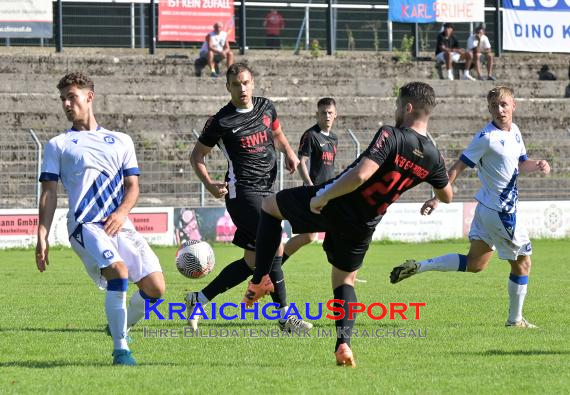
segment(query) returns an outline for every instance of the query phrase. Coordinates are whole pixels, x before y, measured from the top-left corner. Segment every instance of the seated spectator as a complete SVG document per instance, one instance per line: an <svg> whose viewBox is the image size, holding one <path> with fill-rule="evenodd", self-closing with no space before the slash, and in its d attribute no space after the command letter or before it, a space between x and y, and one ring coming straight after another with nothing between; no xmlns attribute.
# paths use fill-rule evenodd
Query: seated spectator
<svg viewBox="0 0 570 395"><path fill-rule="evenodd" d="M436 52L436 60L441 63L445 64L447 71L447 77L450 81L454 79L453 72L453 63L465 62L465 69L461 79L466 80L476 80L469 73L469 69L471 65L472 58L470 53L459 47L458 41L453 34L453 25L450 23L445 23L443 31L437 36Z"/></svg>
<svg viewBox="0 0 570 395"><path fill-rule="evenodd" d="M229 42L227 36L227 32L222 30L222 25L220 22L216 22L213 26L214 30L206 35L205 42L204 42L200 51L200 60L205 60L210 68L212 77L218 77L218 72L215 65L225 59L228 68L233 62L233 54L229 46Z"/></svg>
<svg viewBox="0 0 570 395"><path fill-rule="evenodd" d="M544 64L541 68L539 72L538 71L539 80L548 81L554 81L557 79L555 75L551 72L548 65Z"/></svg>
<svg viewBox="0 0 570 395"><path fill-rule="evenodd" d="M492 75L494 58L491 49L491 45L489 40L485 33L484 26L479 26L475 29L475 33L468 38L467 43L467 50L471 55L472 60L474 61L477 74L479 80L485 80L481 73L481 62L486 60L487 76L487 80L495 81L497 79Z"/></svg>

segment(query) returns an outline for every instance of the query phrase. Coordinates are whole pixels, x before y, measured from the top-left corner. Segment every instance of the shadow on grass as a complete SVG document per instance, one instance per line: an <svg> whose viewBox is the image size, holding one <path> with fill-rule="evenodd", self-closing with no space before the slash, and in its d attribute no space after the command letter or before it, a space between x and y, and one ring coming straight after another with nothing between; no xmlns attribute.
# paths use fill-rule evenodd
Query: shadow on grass
<svg viewBox="0 0 570 395"><path fill-rule="evenodd" d="M0 332L43 332L48 333L53 332L70 333L78 332L99 333L105 333L103 327L99 328L56 328L26 327L20 328L16 327L12 328L3 327L5 328L0 328Z"/></svg>
<svg viewBox="0 0 570 395"><path fill-rule="evenodd" d="M487 356L492 356L496 355L501 356L523 356L546 355L570 355L570 351L568 350L552 351L554 350L534 350L511 350L507 351L503 350L488 350L480 354Z"/></svg>
<svg viewBox="0 0 570 395"><path fill-rule="evenodd" d="M526 356L549 355L570 355L570 350L538 350L534 349L526 350L505 350L491 349L491 350L472 352L453 352L454 355L460 354L467 355L490 356Z"/></svg>
<svg viewBox="0 0 570 395"><path fill-rule="evenodd" d="M14 361L0 362L0 368L13 367L20 368L41 369L45 369L65 367L109 367L116 368L111 363L93 362L83 362L79 361L75 362L71 361L63 361ZM163 362L144 362L137 365L141 367L148 366L177 366L173 363Z"/></svg>

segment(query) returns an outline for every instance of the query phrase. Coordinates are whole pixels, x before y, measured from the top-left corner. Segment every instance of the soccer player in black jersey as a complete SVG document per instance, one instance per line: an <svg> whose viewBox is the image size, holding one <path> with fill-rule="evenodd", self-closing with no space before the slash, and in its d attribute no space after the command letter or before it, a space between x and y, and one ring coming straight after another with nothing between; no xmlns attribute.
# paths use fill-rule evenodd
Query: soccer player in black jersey
<svg viewBox="0 0 570 395"><path fill-rule="evenodd" d="M298 153L300 161L298 172L306 186L318 185L334 177L334 166L338 143L338 139L332 128L337 115L336 108L336 101L332 98L326 97L321 99L317 103L317 113L316 111L317 124L305 131L301 138ZM316 239L318 233L304 233L292 237L284 246L283 263L300 248L305 245L310 243Z"/></svg>
<svg viewBox="0 0 570 395"><path fill-rule="evenodd" d="M292 173L296 170L299 160L289 144L282 130L273 103L266 98L253 96L254 81L251 69L243 63L235 63L228 68L226 87L231 96L231 101L208 119L191 155L191 163L196 173L209 192L216 198L225 198L227 210L237 228L233 240L234 244L244 249L244 256L225 267L215 279L199 292L189 292L186 296L190 326L196 331L199 315L191 316L197 303L204 305L220 294L243 282L253 273L256 243L256 232L263 198L271 193L277 171L277 150L285 154L285 167ZM282 247L274 255L271 278L275 287L272 297L281 311L280 328L288 331L295 329L307 330L312 328L311 324L292 316L285 319L287 307L285 285L281 267ZM219 146L228 161L228 168L224 182L217 182L211 179L204 159L215 145Z"/></svg>
<svg viewBox="0 0 570 395"><path fill-rule="evenodd" d="M295 233L326 231L323 247L332 266L332 285L334 298L343 302L334 304L344 310L344 316L336 321L337 337L335 352L337 364L344 366L356 366L349 341L355 320L348 317L349 303L357 302L354 286L357 271L361 266L376 226L390 205L404 192L422 182L428 182L434 189L435 194L442 202L449 203L453 196L442 155L427 136L429 116L436 104L434 90L430 85L420 82L412 82L400 88L396 104L396 127L384 126L380 128L365 151L346 169L338 176L321 185L300 187L283 190L263 200L261 217L258 229L255 272L243 300L246 305L251 305L265 295L271 287L271 280L268 274L281 237L281 219L288 219Z"/></svg>

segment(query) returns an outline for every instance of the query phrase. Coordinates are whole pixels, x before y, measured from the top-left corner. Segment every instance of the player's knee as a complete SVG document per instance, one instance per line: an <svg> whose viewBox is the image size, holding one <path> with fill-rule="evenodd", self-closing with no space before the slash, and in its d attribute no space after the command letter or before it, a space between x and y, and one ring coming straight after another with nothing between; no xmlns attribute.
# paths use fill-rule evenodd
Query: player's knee
<svg viewBox="0 0 570 395"><path fill-rule="evenodd" d="M115 262L100 271L107 280L120 278L124 278L124 279L128 278L128 269L126 265L122 262Z"/></svg>

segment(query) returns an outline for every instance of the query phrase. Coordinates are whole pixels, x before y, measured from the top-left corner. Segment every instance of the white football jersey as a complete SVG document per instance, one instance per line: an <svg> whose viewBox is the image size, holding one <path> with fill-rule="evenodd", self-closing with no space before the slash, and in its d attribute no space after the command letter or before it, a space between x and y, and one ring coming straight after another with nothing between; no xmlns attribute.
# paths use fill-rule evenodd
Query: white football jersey
<svg viewBox="0 0 570 395"><path fill-rule="evenodd" d="M40 181L56 181L60 179L68 195L69 206L68 219L68 230L72 233L78 224L99 222L103 218L115 211L122 202L124 195L124 177L140 174L137 162L133 143L131 138L126 134L107 130L99 126L96 130L88 131L78 131L71 129L51 139L46 146L42 166ZM131 221L126 221L124 227L132 227Z"/></svg>
<svg viewBox="0 0 570 395"><path fill-rule="evenodd" d="M505 213L515 213L518 200L518 193L517 184L519 161L527 161L526 149L519 128L513 123L510 131L504 131L497 128L491 121L476 134L471 142L460 158L466 164L472 168L478 166L478 175L482 185L474 198L488 208Z"/></svg>

